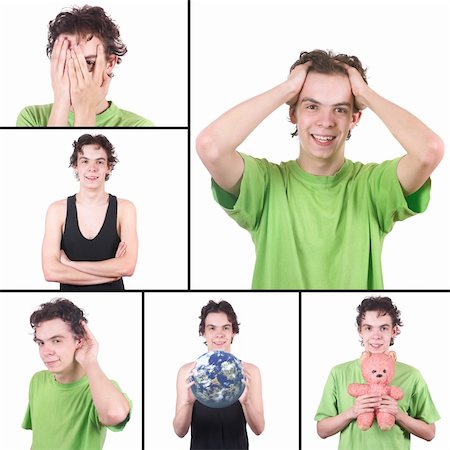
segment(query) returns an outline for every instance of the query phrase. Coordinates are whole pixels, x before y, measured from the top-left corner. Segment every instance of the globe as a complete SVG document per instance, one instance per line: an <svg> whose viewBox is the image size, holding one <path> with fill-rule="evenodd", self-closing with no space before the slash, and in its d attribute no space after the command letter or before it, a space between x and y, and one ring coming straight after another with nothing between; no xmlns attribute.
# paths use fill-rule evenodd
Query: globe
<svg viewBox="0 0 450 450"><path fill-rule="evenodd" d="M243 392L245 387L243 382L244 378L241 362L233 354L219 350L208 352L200 356L196 362L196 366L193 370L193 375L191 379L195 382L192 386L192 391L197 400L206 406L213 408L223 408L229 406L237 401Z"/></svg>

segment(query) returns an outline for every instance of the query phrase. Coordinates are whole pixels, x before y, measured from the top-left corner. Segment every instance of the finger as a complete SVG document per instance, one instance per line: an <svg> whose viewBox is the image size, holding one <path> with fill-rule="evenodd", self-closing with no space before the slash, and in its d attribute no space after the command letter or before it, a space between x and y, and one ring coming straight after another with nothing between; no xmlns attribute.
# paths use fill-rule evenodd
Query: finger
<svg viewBox="0 0 450 450"><path fill-rule="evenodd" d="M102 85L103 83L103 74L106 68L106 61L104 52L104 48L102 44L97 45L96 54L96 59L93 76L95 81L99 84L97 85Z"/></svg>
<svg viewBox="0 0 450 450"><path fill-rule="evenodd" d="M76 45L73 51L72 57L75 61L75 67L77 74L77 75L79 82L84 80L87 76L89 72L84 55L79 45Z"/></svg>
<svg viewBox="0 0 450 450"><path fill-rule="evenodd" d="M73 89L78 86L78 81L75 68L75 64L72 55L72 51L69 51L68 66L68 73L70 84L70 88Z"/></svg>

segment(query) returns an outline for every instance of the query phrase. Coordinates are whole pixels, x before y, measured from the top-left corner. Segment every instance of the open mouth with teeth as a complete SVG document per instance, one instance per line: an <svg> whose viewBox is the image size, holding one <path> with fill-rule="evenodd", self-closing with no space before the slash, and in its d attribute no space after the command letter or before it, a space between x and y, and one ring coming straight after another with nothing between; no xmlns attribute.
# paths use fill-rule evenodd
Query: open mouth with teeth
<svg viewBox="0 0 450 450"><path fill-rule="evenodd" d="M323 144L327 144L332 141L337 137L335 136L325 135L311 134L311 135L316 142Z"/></svg>

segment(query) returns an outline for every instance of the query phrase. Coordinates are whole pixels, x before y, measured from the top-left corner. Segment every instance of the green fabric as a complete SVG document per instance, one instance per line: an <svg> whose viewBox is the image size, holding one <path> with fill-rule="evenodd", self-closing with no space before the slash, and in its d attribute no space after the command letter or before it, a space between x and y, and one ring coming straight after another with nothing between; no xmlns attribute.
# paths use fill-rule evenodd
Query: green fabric
<svg viewBox="0 0 450 450"><path fill-rule="evenodd" d="M151 127L155 125L152 122L138 115L128 111L120 109L112 102L109 102L110 106L103 112L96 116L96 127ZM17 119L16 126L21 127L46 127L48 122L53 104L48 104L44 105L37 105L25 107L20 113ZM74 127L74 113L69 111L67 127Z"/></svg>
<svg viewBox="0 0 450 450"><path fill-rule="evenodd" d="M101 450L106 436L106 428L115 431L122 431L129 419L130 415L120 425L104 427L100 422L94 405L86 376L73 383L63 384L57 382L49 371L42 371L35 374L32 378L29 389L29 402L22 425L24 429L33 429L32 450ZM119 386L113 381L116 388L120 390ZM131 401L127 398L129 402L131 407Z"/></svg>
<svg viewBox="0 0 450 450"><path fill-rule="evenodd" d="M391 385L400 387L403 392L403 399L398 401L398 408L410 416L428 423L433 423L441 418L433 402L427 386L418 370L408 365L396 362L396 373ZM352 407L355 399L347 393L348 385L352 383L365 383L361 372L359 360L355 360L337 366L332 369L325 385L322 398L315 417L316 422L328 417L333 417ZM396 423L390 431L381 431L375 421L370 429L362 432L358 427L355 419L340 434L339 450L410 450L410 434L400 428Z"/></svg>
<svg viewBox="0 0 450 450"><path fill-rule="evenodd" d="M252 289L292 289L296 290L315 289L383 289L381 254L384 237L393 227L395 221L403 220L426 209L429 200L431 181L427 181L419 191L405 199L397 175L397 166L400 158L380 164L361 164L346 160L343 166L335 176L314 176L302 170L296 161L274 164L264 160L242 154L245 166L238 197L229 194L212 181L213 197L239 225L249 231L255 245L256 259L252 285Z"/></svg>

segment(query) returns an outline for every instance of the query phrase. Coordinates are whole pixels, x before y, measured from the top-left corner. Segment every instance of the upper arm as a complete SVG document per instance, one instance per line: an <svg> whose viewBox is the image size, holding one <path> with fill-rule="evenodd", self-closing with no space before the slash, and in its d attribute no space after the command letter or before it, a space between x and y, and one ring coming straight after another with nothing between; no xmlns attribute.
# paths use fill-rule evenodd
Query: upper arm
<svg viewBox="0 0 450 450"><path fill-rule="evenodd" d="M262 385L261 375L258 367L253 364L249 363L245 363L247 369L250 375L251 379L252 389L249 393L251 398L251 402L254 404L258 411L263 411Z"/></svg>
<svg viewBox="0 0 450 450"><path fill-rule="evenodd" d="M137 221L136 213L136 209L132 202L121 199L118 202L118 228L120 239L123 242L127 244L125 255L132 269L131 272L133 272L137 261L138 251Z"/></svg>
<svg viewBox="0 0 450 450"><path fill-rule="evenodd" d="M237 196L239 195L240 182L244 171L244 162L241 156L236 150L230 151L220 151L218 147L208 134L207 129L199 134L196 140L196 144L197 152L201 160L215 181L221 188L230 193Z"/></svg>
<svg viewBox="0 0 450 450"><path fill-rule="evenodd" d="M62 230L64 221L66 206L62 201L54 203L48 208L45 221L45 230L42 248L42 261L44 272L45 272L51 262L56 259L59 260L60 249L61 245Z"/></svg>
<svg viewBox="0 0 450 450"><path fill-rule="evenodd" d="M402 157L398 163L397 172L398 179L406 197L407 196L415 192L423 186L442 159L444 152L444 145L441 139L436 134L434 140L430 142L428 149L424 149L422 159L412 154L407 154Z"/></svg>

